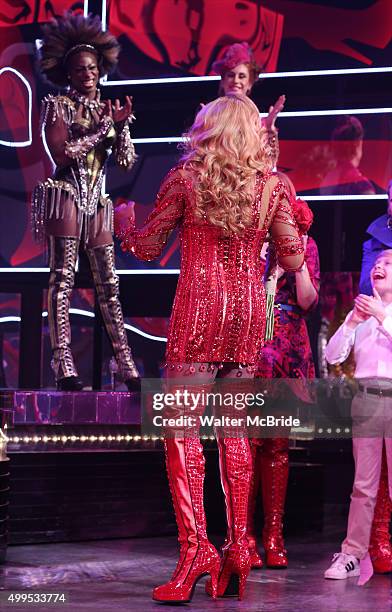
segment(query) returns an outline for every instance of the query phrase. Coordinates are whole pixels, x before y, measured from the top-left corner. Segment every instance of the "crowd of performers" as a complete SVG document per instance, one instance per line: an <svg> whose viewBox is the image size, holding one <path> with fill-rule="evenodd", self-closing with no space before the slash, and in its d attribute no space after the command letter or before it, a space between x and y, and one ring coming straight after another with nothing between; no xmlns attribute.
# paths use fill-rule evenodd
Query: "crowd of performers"
<svg viewBox="0 0 392 612"><path fill-rule="evenodd" d="M233 44L213 68L221 76L219 97L201 108L186 135L181 159L162 182L153 211L141 229L136 228L133 204L123 205L115 211L115 230L124 250L147 262L159 256L172 230L181 229L181 269L168 332L165 373L168 384L208 385L218 378L235 381L255 378L314 378L315 372L305 316L318 304L320 277L317 243L308 234L314 217L306 203L296 197L295 188L286 176L275 172L279 151L275 120L284 104L284 95L270 108L268 116L260 122L259 111L249 96L259 72L247 43ZM58 389L71 391L83 388L70 349L69 307L79 249L86 249L103 318L123 380L132 391L141 383L125 334L114 262L112 202L101 194L106 160L111 153L121 167L128 170L136 159L129 131L133 116L130 97L124 103L101 100L97 82L115 66L119 52L118 41L108 32L103 32L98 18L67 15L45 27L40 63L42 73L53 85L66 88L63 95L50 95L43 102L43 130L56 168L53 176L37 186L32 204L35 233L46 241L49 251L50 273L48 307L53 368ZM203 574L211 575L205 589L211 597L234 595L242 598L250 569L264 566L255 537L253 512L260 487L264 511L263 544L267 568L287 568L288 560L283 538L283 519L289 467L289 432L283 430L278 438L252 439L228 433L217 437L221 478L226 502L227 534L221 555L208 540L203 502L204 458L197 427L167 438L164 442L167 470L179 534L180 556L171 580L155 589L152 597L159 602L185 602L191 599L195 582ZM371 239L365 246L364 295L358 297L353 310L331 341L326 356L336 364L359 346L356 376L375 381L362 389L362 403L390 400L392 384L386 368L362 364L367 333L379 347L381 364L391 355L392 251L389 214L371 224ZM389 539L391 481L385 460L392 461L392 447L380 437L370 446L362 436L354 446L356 473L347 539L325 575L331 578L344 578L362 573L392 571L392 552ZM267 309L264 278L274 297L274 334L264 342ZM373 392L379 378L388 379L383 393ZM372 485L366 479L371 470Z"/></svg>

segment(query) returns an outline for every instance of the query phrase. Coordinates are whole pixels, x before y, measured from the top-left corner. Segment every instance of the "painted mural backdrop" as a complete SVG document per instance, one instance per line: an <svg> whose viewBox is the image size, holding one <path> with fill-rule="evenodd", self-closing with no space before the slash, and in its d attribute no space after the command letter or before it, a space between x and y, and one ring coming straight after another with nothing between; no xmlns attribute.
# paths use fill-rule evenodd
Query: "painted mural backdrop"
<svg viewBox="0 0 392 612"><path fill-rule="evenodd" d="M388 0L364 1L269 1L247 0L107 0L106 13L108 25L121 40L122 52L118 71L110 78L121 79L210 74L212 62L234 41L249 41L257 60L265 71L329 68L383 66L392 64L391 26L392 20L392 2ZM30 232L30 197L34 184L51 174L51 165L46 155L39 130L40 99L51 90L39 77L35 62L36 46L41 34L41 24L66 10L83 11L86 3L67 0L3 0L0 4L0 266L43 266L45 262L41 247L33 243ZM338 164L340 143L330 141L336 118L329 117L320 119L280 119L281 167L292 175L300 192L308 193L335 193L333 171ZM138 206L138 219L144 218L150 209L160 180L177 158L175 146L157 147L152 145L138 148L140 159L133 172L126 176L110 171L107 189L115 200L135 199ZM391 115L360 116L364 131L364 144L360 169L376 193L384 191L391 169ZM161 260L147 266L178 267L178 255L173 245ZM358 193L355 179L348 172L343 192ZM119 265L135 267L142 265L133 259L120 257ZM90 6L101 7L100 1Z"/></svg>
<svg viewBox="0 0 392 612"><path fill-rule="evenodd" d="M241 0L151 0L107 0L107 17L111 30L120 37L127 52L123 53L121 71L124 77L172 76L187 73L198 75L210 74L212 64L222 53L226 46L235 42L248 41L263 71L338 68L391 65L391 42L392 4L389 0L307 0Z"/></svg>

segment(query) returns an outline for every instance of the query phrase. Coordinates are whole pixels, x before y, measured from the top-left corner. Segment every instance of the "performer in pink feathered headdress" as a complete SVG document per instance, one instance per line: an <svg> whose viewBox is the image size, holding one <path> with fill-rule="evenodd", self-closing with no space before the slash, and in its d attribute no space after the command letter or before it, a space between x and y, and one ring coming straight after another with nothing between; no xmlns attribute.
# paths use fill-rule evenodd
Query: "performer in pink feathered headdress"
<svg viewBox="0 0 392 612"><path fill-rule="evenodd" d="M233 43L220 59L214 62L212 66L212 71L221 76L221 80L219 90L219 95L225 95L232 94L249 96L252 90L253 86L259 78L260 68L255 61L252 50L247 42ZM282 94L273 106L270 106L268 116L262 119L262 124L264 128L263 138L265 139L265 147L267 154L269 169L273 169L276 166L279 154L279 148L277 134L277 129L275 123L277 116L283 108L285 101L285 96Z"/></svg>
<svg viewBox="0 0 392 612"><path fill-rule="evenodd" d="M260 68L257 64L254 59L252 50L247 42L240 43L235 43L229 47L223 57L212 64L212 71L221 76L223 81L228 73L240 65L246 65L249 73L249 87L246 93L248 95L258 78L260 72ZM220 89L223 91L223 82Z"/></svg>

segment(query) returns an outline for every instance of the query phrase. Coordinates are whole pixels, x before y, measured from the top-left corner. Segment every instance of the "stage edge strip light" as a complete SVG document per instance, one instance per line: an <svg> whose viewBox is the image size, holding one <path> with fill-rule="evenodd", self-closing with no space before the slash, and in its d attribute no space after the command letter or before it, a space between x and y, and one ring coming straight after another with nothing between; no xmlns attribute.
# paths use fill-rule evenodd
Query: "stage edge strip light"
<svg viewBox="0 0 392 612"><path fill-rule="evenodd" d="M124 435L89 435L39 435L29 436L19 435L21 436L13 435L11 438L4 434L2 438L6 443L13 444L37 444L41 442L46 443L62 443L62 444L79 442L86 443L90 443L115 442L119 443L160 441L165 440L163 436L132 435L128 434ZM343 431L340 427L334 429L332 428L318 428L317 431L318 434L324 433L330 435L345 433L349 435L351 431L347 426ZM215 441L215 436L201 435L200 439L204 441ZM301 428L291 428L294 432Z"/></svg>
<svg viewBox="0 0 392 612"><path fill-rule="evenodd" d="M0 140L0 145L16 148L29 147L32 143L32 92L31 87L27 79L17 70L11 67L4 67L0 69L0 75L6 72L11 72L17 75L20 79L25 85L27 89L28 93L28 141L10 141Z"/></svg>
<svg viewBox="0 0 392 612"><path fill-rule="evenodd" d="M41 442L46 443L72 443L76 442L89 443L112 442L131 442L152 441L154 442L164 440L164 436L130 435L89 435L54 435L50 436L44 435L40 436L36 435L32 436L22 436L24 435L10 437L6 436L2 439L11 444L36 444ZM203 435L200 439L213 441L216 437Z"/></svg>
<svg viewBox="0 0 392 612"><path fill-rule="evenodd" d="M156 336L143 331L138 328L127 323L124 324L126 329L139 335L147 339L159 342L167 342L167 337ZM95 314L93 312L81 309L75 308L70 308L69 312L76 315L85 316L89 318L95 318ZM16 316L5 316L0 318L0 323L13 322L20 322L22 317ZM42 318L46 318L48 315L47 310L42 313Z"/></svg>

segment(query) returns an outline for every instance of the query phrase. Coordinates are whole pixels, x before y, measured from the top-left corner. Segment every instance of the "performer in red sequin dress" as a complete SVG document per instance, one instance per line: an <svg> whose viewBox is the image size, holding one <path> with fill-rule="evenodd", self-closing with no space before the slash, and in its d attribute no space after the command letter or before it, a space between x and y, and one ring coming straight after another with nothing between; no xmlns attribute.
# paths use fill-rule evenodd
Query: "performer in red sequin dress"
<svg viewBox="0 0 392 612"><path fill-rule="evenodd" d="M116 212L117 235L122 239L122 247L143 259L150 260L159 255L171 231L179 225L181 237L181 270L169 328L167 351L167 378L189 389L198 382L212 383L216 376L235 379L252 377L263 339L265 323L265 299L260 254L267 232L271 232L280 263L285 269L297 270L303 263L303 249L285 187L278 177L265 171L265 153L260 147L260 123L257 107L246 97L228 96L217 99L202 108L185 139L185 153L180 164L169 173L160 189L155 208L142 229L136 231L132 207L123 205ZM251 474L251 459L248 439L244 436L219 437L218 442L221 476L226 501L228 530L222 561L207 537L203 500L204 458L197 427L181 430L181 437L165 436L166 465L179 532L180 557L171 581L154 589L153 600L164 602L185 602L191 599L195 582L202 574L209 573L211 578L206 591L214 597L237 594L241 599L250 567L250 558L246 534L248 496ZM199 405L193 415L202 414L205 407ZM175 406L178 415L184 406ZM231 590L233 579L236 589Z"/></svg>
<svg viewBox="0 0 392 612"><path fill-rule="evenodd" d="M274 330L273 339L265 342L260 354L256 372L257 377L268 379L277 378L295 378L304 381L315 378L315 371L306 321L306 314L317 305L320 282L319 258L316 242L307 233L313 221L313 213L304 201L295 199L295 189L288 177L282 177L290 191L293 213L302 236L305 250L305 261L300 271L282 273L278 279L274 305ZM283 518L289 471L289 432L282 431L281 437L271 437L252 440L251 448L254 469L249 500L248 535L252 566L259 569L264 564L257 550L254 527L254 515L256 499L260 485L262 494L264 516L263 545L265 550L267 567L281 569L287 567L288 562L283 537ZM303 400L308 400L306 388L296 389Z"/></svg>

